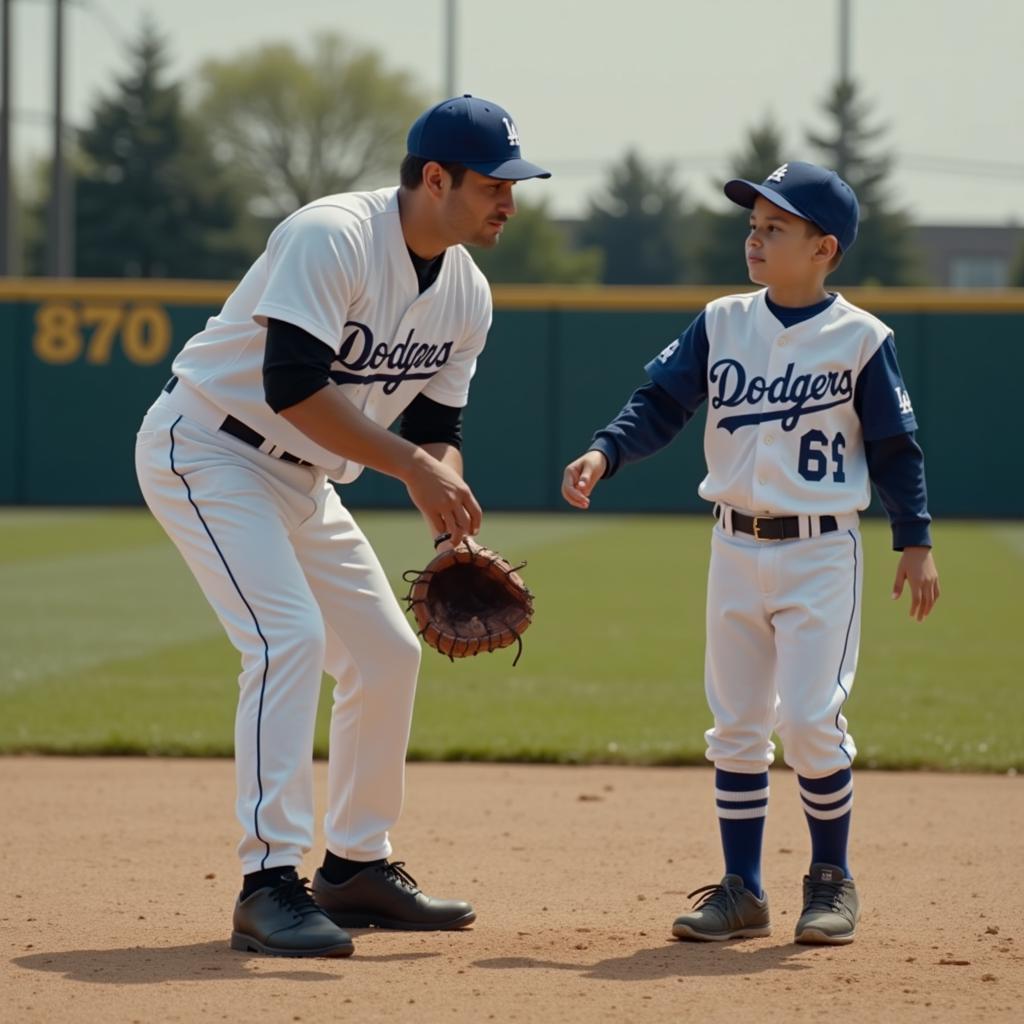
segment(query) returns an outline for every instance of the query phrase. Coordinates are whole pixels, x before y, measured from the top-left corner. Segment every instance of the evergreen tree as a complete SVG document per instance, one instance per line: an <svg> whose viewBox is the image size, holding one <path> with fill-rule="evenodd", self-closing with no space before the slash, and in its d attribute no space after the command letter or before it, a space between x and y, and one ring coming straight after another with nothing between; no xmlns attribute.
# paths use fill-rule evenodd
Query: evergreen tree
<svg viewBox="0 0 1024 1024"><path fill-rule="evenodd" d="M684 242L687 225L687 215L683 191L674 185L672 168L668 165L660 169L646 165L639 155L631 151L610 172L610 181L604 194L592 200L580 232L582 244L600 247L604 254L604 284L666 284L679 283L685 280Z"/></svg>
<svg viewBox="0 0 1024 1024"><path fill-rule="evenodd" d="M246 255L232 236L243 202L214 160L208 145L183 114L179 84L166 81L166 46L151 23L146 23L131 50L132 66L111 94L98 100L90 123L79 136L75 187L76 271L83 276L235 277L246 265Z"/></svg>
<svg viewBox="0 0 1024 1024"><path fill-rule="evenodd" d="M887 180L891 171L893 160L891 155L873 149L885 133L883 125L869 126L870 109L867 102L861 98L855 82L838 80L823 106L831 126L822 133L807 132L807 140L818 152L819 162L837 171L856 193L860 204L861 222L857 241L829 280L837 284L874 284L897 285L914 283L917 273L912 234L907 214L892 204Z"/></svg>
<svg viewBox="0 0 1024 1024"><path fill-rule="evenodd" d="M546 200L535 204L519 203L516 215L507 224L498 245L492 249L472 249L474 259L492 283L533 283L566 284L597 283L601 277L602 254L598 247L572 251L564 233L549 217Z"/></svg>
<svg viewBox="0 0 1024 1024"><path fill-rule="evenodd" d="M719 285L738 285L749 284L743 244L748 233L749 213L723 197L724 210L701 207L695 214L692 235L692 278L695 282ZM729 177L759 182L787 160L782 148L782 136L773 119L768 115L763 123L750 129L744 149L731 160ZM717 194L721 195L724 181L715 180L712 185Z"/></svg>

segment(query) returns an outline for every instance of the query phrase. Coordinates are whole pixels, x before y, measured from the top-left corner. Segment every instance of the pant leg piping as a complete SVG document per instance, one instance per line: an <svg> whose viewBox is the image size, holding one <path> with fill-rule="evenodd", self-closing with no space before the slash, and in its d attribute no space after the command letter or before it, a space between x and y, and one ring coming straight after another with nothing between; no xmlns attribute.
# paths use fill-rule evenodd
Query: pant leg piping
<svg viewBox="0 0 1024 1024"><path fill-rule="evenodd" d="M181 480L185 487L188 500L222 563L235 590L251 616L257 632L264 646L264 661L258 708L256 731L256 770L258 790L258 797L253 813L253 826L256 837L266 848L260 863L260 870L265 869L267 859L270 854L270 846L259 832L258 817L264 796L261 771L261 733L263 706L269 666L269 646L253 609L245 597L222 551L211 531L193 497L187 478L175 468L174 460L175 442L174 429L183 417L179 416L170 427L170 464L172 472Z"/></svg>

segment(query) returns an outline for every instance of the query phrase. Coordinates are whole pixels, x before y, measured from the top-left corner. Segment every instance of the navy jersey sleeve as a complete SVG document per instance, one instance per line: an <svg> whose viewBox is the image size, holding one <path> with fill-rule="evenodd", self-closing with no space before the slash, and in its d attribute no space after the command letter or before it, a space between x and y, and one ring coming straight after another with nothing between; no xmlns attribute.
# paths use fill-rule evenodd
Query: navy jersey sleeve
<svg viewBox="0 0 1024 1024"><path fill-rule="evenodd" d="M692 415L707 397L707 369L709 344L706 328L705 314L703 310L687 328L680 337L671 343L645 367L649 378L675 399L678 404Z"/></svg>
<svg viewBox="0 0 1024 1024"><path fill-rule="evenodd" d="M854 391L854 405L861 422L869 475L889 518L893 535L893 546L897 551L909 546L931 546L923 454L913 435L918 426L907 389L899 368L893 336L890 334L860 371Z"/></svg>
<svg viewBox="0 0 1024 1024"><path fill-rule="evenodd" d="M928 512L923 453L912 434L907 433L865 443L865 451L870 477L890 520L895 551L910 546L931 546L930 527L931 518Z"/></svg>
<svg viewBox="0 0 1024 1024"><path fill-rule="evenodd" d="M599 451L606 457L607 467L604 478L611 477L624 464L640 460L665 447L683 428L706 397L708 343L702 312L680 337L664 349L646 368L651 381L634 392L616 418L594 436L589 449Z"/></svg>
<svg viewBox="0 0 1024 1024"><path fill-rule="evenodd" d="M637 388L614 420L596 434L588 448L602 452L608 463L603 479L613 476L622 465L642 459L665 447L681 430L691 415L657 384L652 382Z"/></svg>
<svg viewBox="0 0 1024 1024"><path fill-rule="evenodd" d="M890 334L860 371L854 391L854 405L862 426L864 441L875 441L916 431L918 425L912 409L911 400L899 368L893 336Z"/></svg>

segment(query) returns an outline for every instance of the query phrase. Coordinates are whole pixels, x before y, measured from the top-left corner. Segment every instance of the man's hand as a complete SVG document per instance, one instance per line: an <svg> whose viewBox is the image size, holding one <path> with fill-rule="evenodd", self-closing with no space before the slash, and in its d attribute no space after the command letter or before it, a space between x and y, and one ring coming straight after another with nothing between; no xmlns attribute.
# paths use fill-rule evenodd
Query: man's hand
<svg viewBox="0 0 1024 1024"><path fill-rule="evenodd" d="M898 565L892 593L893 600L897 600L901 597L905 582L909 583L912 599L909 614L920 622L924 620L933 608L940 595L938 574L932 555L931 549L926 547L907 547L903 552Z"/></svg>
<svg viewBox="0 0 1024 1024"><path fill-rule="evenodd" d="M457 449L444 445L430 445L436 455L392 433L369 419L345 395L340 388L328 386L279 414L322 447L346 459L350 459L401 480L435 536L447 532L452 533L452 544L459 544L466 535L478 533L482 515L480 507L468 486L461 477L461 457Z"/></svg>
<svg viewBox="0 0 1024 1024"><path fill-rule="evenodd" d="M608 464L604 454L595 450L590 450L566 466L564 471L561 492L564 499L572 506L584 509L589 508L591 492L606 471Z"/></svg>
<svg viewBox="0 0 1024 1024"><path fill-rule="evenodd" d="M421 449L417 449L410 461L409 467L402 477L411 499L423 515L435 536L450 532L450 544L457 547L467 535L475 535L480 530L482 511L470 488L455 469Z"/></svg>

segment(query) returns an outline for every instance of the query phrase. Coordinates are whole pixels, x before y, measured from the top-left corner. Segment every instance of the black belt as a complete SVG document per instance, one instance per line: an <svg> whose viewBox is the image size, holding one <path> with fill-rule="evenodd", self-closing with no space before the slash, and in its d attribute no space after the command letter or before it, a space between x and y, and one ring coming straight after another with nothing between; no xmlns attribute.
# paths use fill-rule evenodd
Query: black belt
<svg viewBox="0 0 1024 1024"><path fill-rule="evenodd" d="M734 510L731 514L732 531L752 535L759 540L780 540L800 538L800 516L771 517L757 516L751 517ZM818 516L820 534L826 534L838 530L837 518L830 515ZM716 518L721 518L721 509L716 505L715 512Z"/></svg>
<svg viewBox="0 0 1024 1024"><path fill-rule="evenodd" d="M220 430L256 448L260 448L266 441L265 437L233 416L228 415L219 427ZM313 464L296 456L289 452L284 452L278 455L274 456L286 462L308 467ZM179 379L173 375L163 388L164 393L172 393L177 384Z"/></svg>

